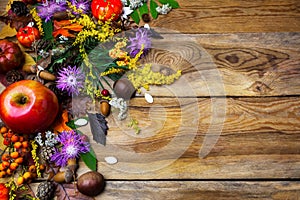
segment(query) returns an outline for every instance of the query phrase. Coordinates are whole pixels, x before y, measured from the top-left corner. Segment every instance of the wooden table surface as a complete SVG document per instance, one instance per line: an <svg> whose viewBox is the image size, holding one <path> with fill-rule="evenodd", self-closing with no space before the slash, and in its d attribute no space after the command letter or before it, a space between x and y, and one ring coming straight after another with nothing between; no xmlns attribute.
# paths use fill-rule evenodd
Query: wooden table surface
<svg viewBox="0 0 300 200"><path fill-rule="evenodd" d="M154 49L145 60L156 65L160 69L166 66L173 70L182 69L182 77L171 86L151 87L149 92L154 98L154 104L148 104L142 96L130 100L130 117L137 119L142 130L140 134L135 134L133 130L127 127L128 121L118 121L115 114L109 115L109 131L107 137L107 145L103 146L92 142L98 159L98 171L104 175L107 181L105 191L96 199L278 199L300 199L300 113L300 0L208 0L204 1L192 0L178 0L181 8L174 10L167 16L160 16L157 20L150 23L150 27L159 27L164 39L154 40ZM119 162L111 166L103 159L108 156L115 156ZM80 174L88 170L83 163L78 172ZM84 132L89 134L89 130L85 127Z"/></svg>

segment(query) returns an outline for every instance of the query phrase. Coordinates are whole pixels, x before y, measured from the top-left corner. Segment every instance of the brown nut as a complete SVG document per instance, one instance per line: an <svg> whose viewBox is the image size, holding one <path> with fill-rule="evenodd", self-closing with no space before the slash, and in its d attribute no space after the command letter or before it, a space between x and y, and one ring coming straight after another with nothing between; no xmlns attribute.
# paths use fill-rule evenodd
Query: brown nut
<svg viewBox="0 0 300 200"><path fill-rule="evenodd" d="M103 100L101 101L100 102L100 112L103 116L107 117L109 115L110 111L110 103L109 105L108 101Z"/></svg>
<svg viewBox="0 0 300 200"><path fill-rule="evenodd" d="M56 80L56 76L45 70L41 70L38 74L39 77L45 80L50 81L55 81Z"/></svg>
<svg viewBox="0 0 300 200"><path fill-rule="evenodd" d="M67 169L64 171L59 172L53 177L53 181L55 181L57 183L69 183L73 180L74 174L69 168L65 168Z"/></svg>
<svg viewBox="0 0 300 200"><path fill-rule="evenodd" d="M98 172L94 171L90 171L88 172L83 174L78 178L77 185L78 191L85 195L93 197L98 195L104 190L105 182L103 175Z"/></svg>

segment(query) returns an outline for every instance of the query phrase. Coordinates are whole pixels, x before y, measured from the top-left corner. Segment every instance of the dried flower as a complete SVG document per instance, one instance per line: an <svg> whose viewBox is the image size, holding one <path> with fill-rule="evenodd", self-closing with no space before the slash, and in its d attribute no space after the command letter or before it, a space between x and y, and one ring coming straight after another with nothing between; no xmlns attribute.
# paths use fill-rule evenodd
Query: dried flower
<svg viewBox="0 0 300 200"><path fill-rule="evenodd" d="M162 7L159 7L159 5L156 9L156 11L160 14L168 14L172 9L172 8L169 4L166 4L162 5Z"/></svg>
<svg viewBox="0 0 300 200"><path fill-rule="evenodd" d="M56 1L46 1L46 3L44 3L40 6L38 6L38 15L43 19L45 19L45 22L50 21L53 16L56 12L60 12L66 10L66 3L64 2L57 3Z"/></svg>
<svg viewBox="0 0 300 200"><path fill-rule="evenodd" d="M69 92L68 93L69 95L76 94L74 95L78 95L80 91L84 86L84 81L85 77L83 72L82 72L80 68L68 66L69 67L61 69L58 73L57 88L63 91Z"/></svg>
<svg viewBox="0 0 300 200"><path fill-rule="evenodd" d="M129 0L129 4L130 8L134 10L140 7L145 3L148 1L146 0Z"/></svg>
<svg viewBox="0 0 300 200"><path fill-rule="evenodd" d="M114 107L119 109L118 119L121 120L125 119L127 116L128 107L126 102L123 98L119 98L116 97L112 98L109 102L110 105Z"/></svg>
<svg viewBox="0 0 300 200"><path fill-rule="evenodd" d="M56 134L54 134L54 133L50 131L46 131L46 134L45 145L50 147L54 147L56 143L57 144L58 143Z"/></svg>
<svg viewBox="0 0 300 200"><path fill-rule="evenodd" d="M139 28L136 33L135 37L130 37L129 40L130 44L127 48L131 49L130 50L130 53L129 51L131 57L135 57L139 52L142 48L144 48L144 52L143 52L142 56L144 55L150 50L151 46L150 32L149 29L143 28Z"/></svg>
<svg viewBox="0 0 300 200"><path fill-rule="evenodd" d="M135 88L140 92L139 88L143 87L148 90L149 90L149 85L166 85L171 84L181 76L181 70L179 70L175 73L169 75L165 75L159 72L153 72L151 68L151 64L145 64L145 66L141 68L136 69L136 70L129 73L127 74L128 78L132 83Z"/></svg>
<svg viewBox="0 0 300 200"><path fill-rule="evenodd" d="M64 131L60 133L57 139L61 144L62 146L60 152L57 148L54 153L51 157L51 161L55 162L57 166L62 166L62 167L66 166L69 159L73 159L78 158L81 153L87 153L90 149L89 143L85 141L85 137L79 134L76 131L72 130L70 131Z"/></svg>
<svg viewBox="0 0 300 200"><path fill-rule="evenodd" d="M90 9L90 2L87 0L71 0L70 2L72 6L75 6L78 11L79 9L79 12L74 11L73 13L75 14L79 14L84 13L84 14L88 13L88 12ZM79 13L80 12L82 13Z"/></svg>

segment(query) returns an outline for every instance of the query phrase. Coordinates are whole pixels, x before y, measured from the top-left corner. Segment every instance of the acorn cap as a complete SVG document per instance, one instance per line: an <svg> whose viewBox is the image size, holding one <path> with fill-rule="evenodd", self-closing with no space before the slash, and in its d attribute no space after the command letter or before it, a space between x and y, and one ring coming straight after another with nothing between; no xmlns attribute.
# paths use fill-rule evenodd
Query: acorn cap
<svg viewBox="0 0 300 200"><path fill-rule="evenodd" d="M114 92L118 98L123 98L124 100L128 100L135 95L135 92L136 90L131 82L126 78L122 78L118 80L114 83L113 90Z"/></svg>

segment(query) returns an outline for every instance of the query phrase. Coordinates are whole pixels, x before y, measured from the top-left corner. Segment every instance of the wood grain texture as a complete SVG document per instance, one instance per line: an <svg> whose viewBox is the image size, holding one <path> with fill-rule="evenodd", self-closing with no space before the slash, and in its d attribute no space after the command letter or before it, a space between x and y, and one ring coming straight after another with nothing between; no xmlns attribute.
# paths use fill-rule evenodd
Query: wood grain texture
<svg viewBox="0 0 300 200"><path fill-rule="evenodd" d="M300 185L298 181L293 182L285 181L261 181L263 182L255 181L107 181L105 191L98 196L97 199L114 200L124 199L137 200L158 200L162 199L171 200L194 200L202 199L213 200L217 199L226 200L238 200L243 199L250 200L254 200L258 199L263 200L268 200L299 199L300 195L299 193ZM37 184L32 184L33 189L37 187Z"/></svg>
<svg viewBox="0 0 300 200"><path fill-rule="evenodd" d="M299 154L300 126L299 109L300 105L298 97L267 97L263 98L224 98L226 104L215 104L216 99L204 98L155 98L155 104L145 104L143 98L136 98L130 101L130 118L121 122L117 120L117 112L108 118L109 124L106 147L91 141L93 147L99 160L99 170L107 177L111 179L169 179L180 178L184 179L221 178L299 178L300 172L298 167L300 160ZM142 132L136 135L133 129L127 127L131 118L138 119ZM115 156L119 161L116 165L110 166L103 161L106 156ZM210 136L217 137L216 144L206 143L204 139ZM201 157L200 152L206 148L210 149L208 155ZM81 130L92 138L88 126ZM80 169L82 173L87 170L83 165ZM225 112L220 112L223 108ZM214 110L219 110L215 114Z"/></svg>
<svg viewBox="0 0 300 200"><path fill-rule="evenodd" d="M151 87L151 94L161 96L184 96L188 95L193 96L267 96L298 95L300 91L299 83L294 80L299 79L299 69L300 61L299 57L300 49L300 33L250 33L228 34L177 34L163 34L164 39L153 41L153 51L145 58L145 63L151 63L159 66L163 71L167 66L171 71L182 70L182 77L172 85L165 87ZM178 92L175 94L176 91L187 91L185 92Z"/></svg>
<svg viewBox="0 0 300 200"><path fill-rule="evenodd" d="M129 118L124 121L117 121L117 109L108 118L109 131L107 137L107 145L103 146L92 141L89 126L81 129L89 138L98 160L98 169L107 179L106 190L95 199L248 199L300 199L300 182L293 179L300 179L300 84L299 80L300 72L300 14L299 10L300 4L299 0L254 0L250 1L238 0L210 0L204 1L192 0L188 1L178 0L181 8L174 10L168 15L159 17L157 21L152 21L149 26L164 28L155 30L162 33L164 40L154 40L154 50L142 61L153 63L153 69L168 74L182 69L182 77L170 86L152 86L150 92L154 97L154 104L148 104L140 95L129 102ZM128 125L131 119L138 119L142 132L138 135ZM119 162L111 166L103 160L107 156L115 156ZM78 175L89 170L81 161ZM7 0L0 0L0 11L5 9ZM32 188L36 189L37 183L32 183Z"/></svg>
<svg viewBox="0 0 300 200"><path fill-rule="evenodd" d="M299 9L300 5L298 0L288 0L287 1L279 0L264 1L258 0L247 1L239 0L223 0L213 1L215 0L202 1L194 0L190 1L178 0L181 8L174 10L165 16L159 16L158 20L152 22L151 26L168 28L170 30L176 30L185 33L221 33L244 32L296 32L300 30L300 16Z"/></svg>

